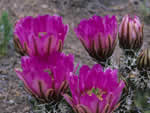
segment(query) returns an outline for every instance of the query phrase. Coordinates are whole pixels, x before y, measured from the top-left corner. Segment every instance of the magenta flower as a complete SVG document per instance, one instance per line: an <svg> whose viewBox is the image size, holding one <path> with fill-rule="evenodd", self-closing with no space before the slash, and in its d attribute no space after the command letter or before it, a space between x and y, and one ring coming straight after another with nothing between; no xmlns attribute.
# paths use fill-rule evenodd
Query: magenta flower
<svg viewBox="0 0 150 113"><path fill-rule="evenodd" d="M139 17L135 16L133 17L135 18L133 18L128 15L124 16L121 23L119 27L119 44L122 49L126 49L139 50L141 47L143 43L143 24L141 24Z"/></svg>
<svg viewBox="0 0 150 113"><path fill-rule="evenodd" d="M17 69L16 70L17 75L24 83L25 87L29 93L30 93L35 97L40 100L46 102L48 102L52 100L59 100L62 96L60 95L64 93L67 91L68 87L68 83L67 81L70 74L73 70L73 61L74 59L72 55L66 56L62 53L54 53L49 56L44 57L38 56L30 56L32 57L26 56L22 57L21 64L22 68L21 70Z"/></svg>
<svg viewBox="0 0 150 113"><path fill-rule="evenodd" d="M84 47L88 52L90 56L94 58L98 61L104 61L109 57L111 56L113 52L116 45L117 31L117 21L115 16L109 17L110 16L106 16L103 18L99 16L94 16L89 19L86 19L82 20L75 30L76 33L78 37L82 43Z"/></svg>
<svg viewBox="0 0 150 113"><path fill-rule="evenodd" d="M125 85L123 81L118 81L117 72L117 70L106 69L108 70L104 71L104 73L102 67L98 64L95 64L91 70L87 65L81 67L79 74L79 76L73 75L70 77L69 84L72 96L71 98L68 94L64 94L64 96L66 100L71 106L75 112L76 113L112 113L118 105L118 102L120 98L122 91Z"/></svg>
<svg viewBox="0 0 150 113"><path fill-rule="evenodd" d="M64 40L66 36L68 29L68 25L64 25L60 16L55 16L45 15L43 16L38 16L34 18L34 17L29 16L21 19L16 23L15 28L14 34L15 36L14 40L15 44L16 47L21 54L33 55L42 55L49 54L55 51L61 51L63 46Z"/></svg>

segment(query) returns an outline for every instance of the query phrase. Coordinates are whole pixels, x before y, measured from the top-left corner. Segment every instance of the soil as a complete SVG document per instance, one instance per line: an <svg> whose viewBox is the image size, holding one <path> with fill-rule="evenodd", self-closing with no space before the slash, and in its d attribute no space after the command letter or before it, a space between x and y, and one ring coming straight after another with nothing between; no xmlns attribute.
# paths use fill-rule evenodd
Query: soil
<svg viewBox="0 0 150 113"><path fill-rule="evenodd" d="M2 11L7 10L10 16L11 22L13 23L21 17L27 16L31 15L32 16L48 14L57 14L63 17L64 23L65 23L69 24L70 28L67 38L65 41L64 46L64 50L62 50L66 53L70 53L74 54L75 58L75 63L87 64L91 66L95 63L91 58L90 58L73 31L73 28L78 24L81 19L90 17L91 16L95 14L98 15L103 16L109 14L111 15L114 14L117 16L119 22L121 21L122 17L126 14L134 14L138 15L145 24L144 27L144 43L143 48L148 47L149 47L150 42L149 38L150 34L150 28L148 24L144 22L142 13L140 11L140 7L139 2L141 0L0 0L0 13L1 15ZM22 83L17 77L15 71L14 73L14 68L19 67L20 67L20 56L16 53L14 49L12 39L10 42L9 48L8 55L4 57L0 57L0 113L29 113L30 111L30 107L28 101L28 95L25 91L23 87ZM119 47L117 46L113 55L113 59L117 62L119 58L119 55L121 51Z"/></svg>

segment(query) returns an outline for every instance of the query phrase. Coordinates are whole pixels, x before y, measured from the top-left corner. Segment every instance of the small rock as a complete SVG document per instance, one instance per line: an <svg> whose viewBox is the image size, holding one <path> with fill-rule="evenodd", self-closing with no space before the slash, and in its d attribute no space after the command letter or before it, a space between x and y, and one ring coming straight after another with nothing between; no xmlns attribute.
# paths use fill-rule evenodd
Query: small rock
<svg viewBox="0 0 150 113"><path fill-rule="evenodd" d="M14 104L14 100L9 100L9 104Z"/></svg>
<svg viewBox="0 0 150 113"><path fill-rule="evenodd" d="M4 100L5 98L5 96L1 94L0 95L0 100Z"/></svg>
<svg viewBox="0 0 150 113"><path fill-rule="evenodd" d="M47 7L48 9L48 5L44 4L42 4L41 7L42 8L46 9Z"/></svg>
<svg viewBox="0 0 150 113"><path fill-rule="evenodd" d="M3 75L8 74L8 71L4 69L0 69L0 74L5 74Z"/></svg>
<svg viewBox="0 0 150 113"><path fill-rule="evenodd" d="M15 7L13 8L17 8L17 4L15 2L13 6Z"/></svg>

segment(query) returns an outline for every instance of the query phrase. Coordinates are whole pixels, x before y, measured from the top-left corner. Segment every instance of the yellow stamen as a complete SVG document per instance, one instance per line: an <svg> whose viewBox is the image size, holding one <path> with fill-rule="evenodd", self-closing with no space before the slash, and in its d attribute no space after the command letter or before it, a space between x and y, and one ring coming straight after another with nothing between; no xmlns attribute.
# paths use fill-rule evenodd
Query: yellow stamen
<svg viewBox="0 0 150 113"><path fill-rule="evenodd" d="M92 93L95 94L100 101L103 101L103 97L102 97L105 93L106 95L106 92L101 90L97 88L95 89L96 88L92 88L92 89L87 91L87 94L90 96L92 96Z"/></svg>
<svg viewBox="0 0 150 113"><path fill-rule="evenodd" d="M39 35L39 39L40 38L48 33L46 32L39 32L38 37Z"/></svg>

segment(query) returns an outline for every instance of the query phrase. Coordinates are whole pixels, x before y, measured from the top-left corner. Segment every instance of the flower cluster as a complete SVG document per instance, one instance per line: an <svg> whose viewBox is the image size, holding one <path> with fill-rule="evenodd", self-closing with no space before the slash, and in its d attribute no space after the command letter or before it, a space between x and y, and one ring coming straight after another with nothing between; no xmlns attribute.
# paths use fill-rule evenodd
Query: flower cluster
<svg viewBox="0 0 150 113"><path fill-rule="evenodd" d="M117 107L119 102L122 91L125 86L124 82L121 79L119 82L118 78L117 69L111 69L109 68L105 70L98 64L95 64L91 69L86 65L84 65L80 68L79 75L75 75L74 64L74 59L73 55L65 55L62 51L64 40L66 36L68 29L68 25L63 24L61 16L57 16L43 15L45 16L30 17L26 17L21 19L16 23L14 33L14 41L16 48L22 55L26 55L21 58L21 69L16 69L17 76L22 80L27 91L33 96L40 101L43 102L59 101L63 96L66 100L71 106L76 113L110 113L114 111ZM117 21L115 16L109 17L110 16L101 17L96 15L91 18L87 20L85 19L81 21L79 25L75 28L75 32L85 48L88 51L89 55L98 61L106 61L113 53L117 40ZM72 96L68 95L69 87Z"/></svg>
<svg viewBox="0 0 150 113"><path fill-rule="evenodd" d="M39 16L34 18L29 16L21 19L16 23L14 34L14 41L17 48L20 53L27 56L22 57L21 62L22 69L16 69L16 72L18 76L24 83L25 87L29 93L39 100L43 102L48 102L52 100L60 100L61 96L61 94L66 92L68 89L68 78L71 72L73 72L73 62L74 60L73 55L66 56L65 54L61 52L63 45L68 29L68 25L64 25L62 22L62 18L59 16L55 16L46 15L42 16Z"/></svg>

